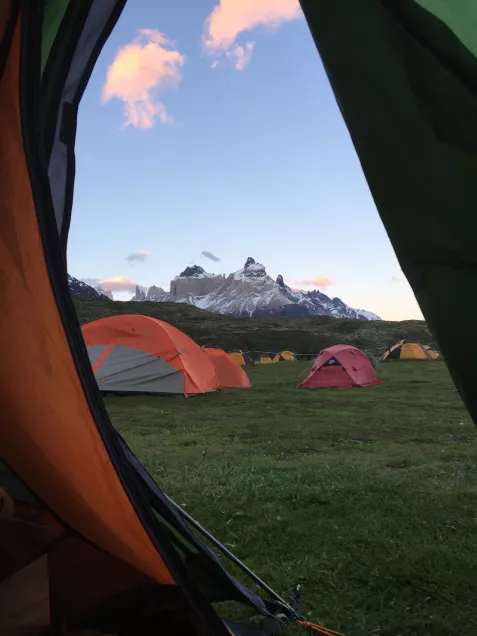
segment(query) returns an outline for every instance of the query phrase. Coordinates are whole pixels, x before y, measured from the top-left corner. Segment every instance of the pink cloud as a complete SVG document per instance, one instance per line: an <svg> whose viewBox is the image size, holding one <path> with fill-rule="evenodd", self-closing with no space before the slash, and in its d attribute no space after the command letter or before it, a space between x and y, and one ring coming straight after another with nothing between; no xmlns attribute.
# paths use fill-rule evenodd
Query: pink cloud
<svg viewBox="0 0 477 636"><path fill-rule="evenodd" d="M221 0L206 20L202 42L205 53L215 56L225 54L234 60L234 65L237 70L241 70L247 65L251 58L254 46L254 42L248 42L244 46L235 43L237 36L243 32L250 30L258 26L264 26L270 29L277 29L282 23L302 17L302 13L298 0ZM215 61L211 67L216 68Z"/></svg>
<svg viewBox="0 0 477 636"><path fill-rule="evenodd" d="M177 87L181 79L180 70L185 62L185 58L176 50L171 42L161 33L152 29L141 29L137 39L119 49L113 62L108 68L106 81L102 93L102 102L106 103L114 98L123 100L125 119L124 126L133 126L138 128L147 129L151 128L158 119L162 124L172 123L172 119L168 114L164 105L157 97L158 92L162 89Z"/></svg>
<svg viewBox="0 0 477 636"><path fill-rule="evenodd" d="M254 42L247 42L244 46L240 45L234 46L227 54L227 56L233 59L236 70L242 70L250 62L252 55L254 47Z"/></svg>
<svg viewBox="0 0 477 636"><path fill-rule="evenodd" d="M294 281L293 282L294 285L312 286L314 287L325 288L331 286L335 284L333 280L328 277L324 276L317 276L313 278Z"/></svg>
<svg viewBox="0 0 477 636"><path fill-rule="evenodd" d="M118 292L125 291L130 292L134 292L136 288L137 283L131 280L124 277L119 276L99 281L99 286L106 290L109 290Z"/></svg>

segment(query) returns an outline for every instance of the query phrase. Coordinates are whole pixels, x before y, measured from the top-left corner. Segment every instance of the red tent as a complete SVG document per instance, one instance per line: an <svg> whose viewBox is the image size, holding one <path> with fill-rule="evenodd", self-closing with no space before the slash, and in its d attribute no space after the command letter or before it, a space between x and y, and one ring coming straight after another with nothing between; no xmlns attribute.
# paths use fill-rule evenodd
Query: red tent
<svg viewBox="0 0 477 636"><path fill-rule="evenodd" d="M336 345L321 351L317 357L307 378L300 384L300 388L342 388L367 387L382 384L382 381L378 380L370 361L362 351L350 345Z"/></svg>

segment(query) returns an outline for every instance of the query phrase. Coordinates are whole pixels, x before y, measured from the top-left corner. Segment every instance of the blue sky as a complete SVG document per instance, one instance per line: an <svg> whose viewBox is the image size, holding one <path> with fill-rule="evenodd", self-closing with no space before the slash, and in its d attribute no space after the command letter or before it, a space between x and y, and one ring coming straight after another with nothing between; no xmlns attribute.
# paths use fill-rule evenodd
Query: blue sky
<svg viewBox="0 0 477 636"><path fill-rule="evenodd" d="M114 297L129 298L128 284L157 285L167 289L172 278L193 262L214 273L229 273L242 267L248 255L263 263L272 277L280 273L297 287L300 282L323 278L321 289L353 306L371 310L388 319L421 318L421 313L398 264L371 197L358 160L307 27L297 8L297 0L177 0L173 2L130 0L101 55L81 104L77 144L77 178L68 256L70 273L78 278L117 281L108 286L123 290ZM150 253L139 260L127 260L128 255L138 250ZM222 259L216 263L200 255L205 249Z"/></svg>

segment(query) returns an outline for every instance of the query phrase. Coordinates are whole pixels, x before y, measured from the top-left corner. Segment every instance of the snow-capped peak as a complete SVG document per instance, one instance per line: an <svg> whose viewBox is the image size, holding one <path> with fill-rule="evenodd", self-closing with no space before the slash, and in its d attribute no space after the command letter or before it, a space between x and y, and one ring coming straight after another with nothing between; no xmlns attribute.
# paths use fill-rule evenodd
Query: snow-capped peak
<svg viewBox="0 0 477 636"><path fill-rule="evenodd" d="M234 280L250 280L267 279L269 278L265 269L265 266L261 264L256 262L252 257L248 257L245 264L243 268L239 270L234 273Z"/></svg>
<svg viewBox="0 0 477 636"><path fill-rule="evenodd" d="M210 278L215 277L215 274L207 273L202 267L197 265L189 266L179 275L175 279L184 278L193 278L197 279L206 278Z"/></svg>

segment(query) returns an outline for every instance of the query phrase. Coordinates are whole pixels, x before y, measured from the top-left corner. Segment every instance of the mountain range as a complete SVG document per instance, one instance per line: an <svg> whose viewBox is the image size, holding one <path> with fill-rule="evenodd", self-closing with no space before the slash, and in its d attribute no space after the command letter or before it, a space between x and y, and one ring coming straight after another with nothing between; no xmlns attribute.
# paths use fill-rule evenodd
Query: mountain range
<svg viewBox="0 0 477 636"><path fill-rule="evenodd" d="M132 300L138 301L187 303L214 313L227 314L239 317L266 318L289 316L327 315L339 318L348 318L366 320L380 320L379 316L367 310L352 308L338 298L331 298L318 290L307 291L291 289L280 274L275 281L268 275L264 266L249 256L243 268L227 276L209 273L197 265L187 267L181 274L172 280L168 291L156 286L151 286L146 292L138 286ZM105 290L99 289L97 293L106 295Z"/></svg>

